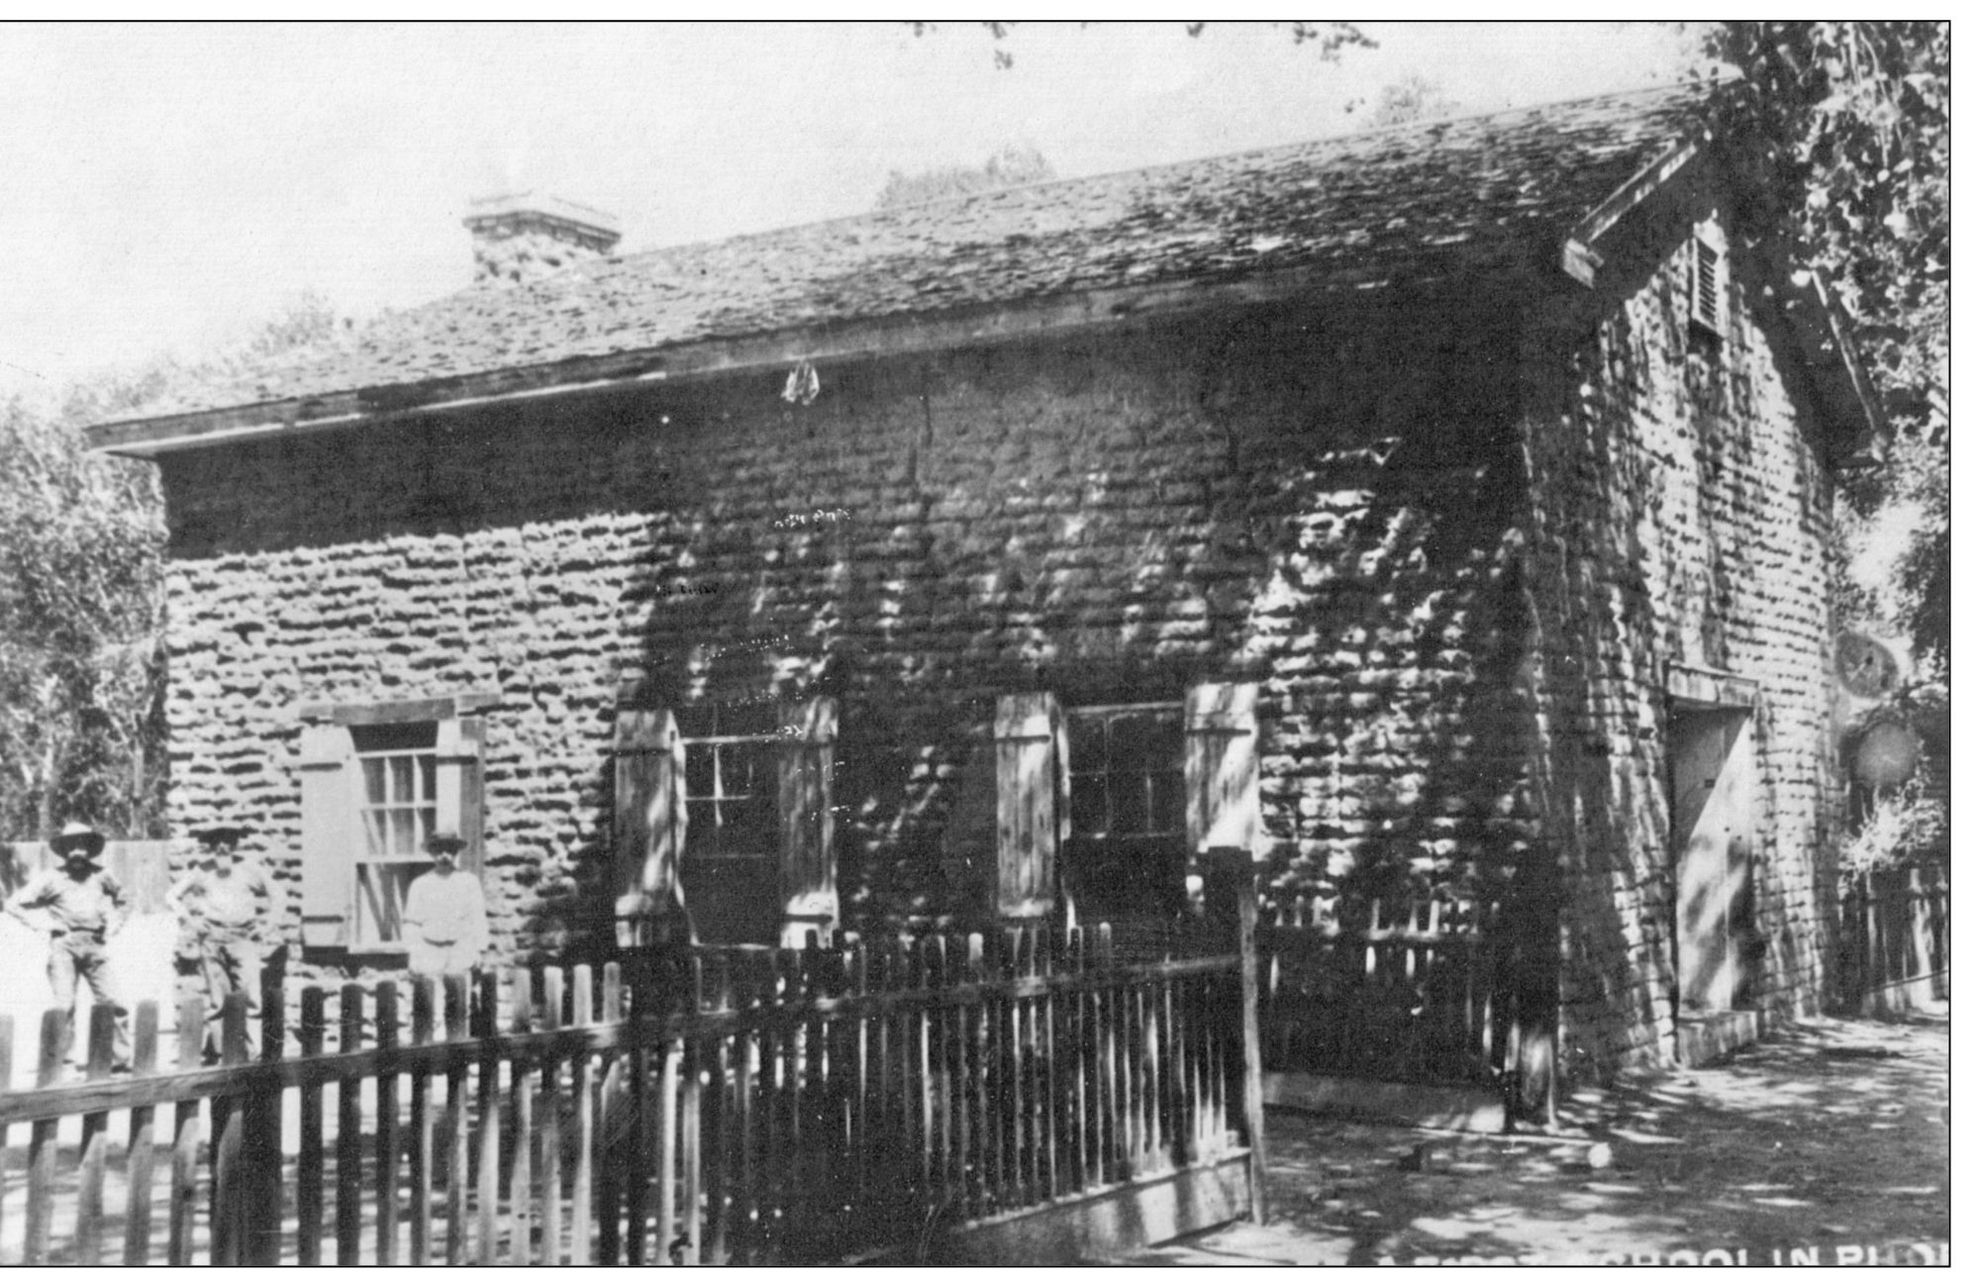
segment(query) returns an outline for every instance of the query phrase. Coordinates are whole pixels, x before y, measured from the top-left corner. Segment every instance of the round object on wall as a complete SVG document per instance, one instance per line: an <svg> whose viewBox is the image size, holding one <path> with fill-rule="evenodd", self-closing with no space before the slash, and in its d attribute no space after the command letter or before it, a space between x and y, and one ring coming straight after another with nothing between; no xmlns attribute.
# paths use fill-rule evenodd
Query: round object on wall
<svg viewBox="0 0 1977 1272"><path fill-rule="evenodd" d="M1862 732L1855 745L1852 768L1856 780L1872 787L1887 787L1899 785L1914 775L1920 757L1921 741L1915 731L1905 721L1883 720L1872 725Z"/></svg>
<svg viewBox="0 0 1977 1272"><path fill-rule="evenodd" d="M1849 631L1840 633L1837 641L1836 658L1840 682L1847 692L1857 697L1875 699L1887 697L1901 687L1902 675L1899 659L1889 647L1880 641L1860 633Z"/></svg>

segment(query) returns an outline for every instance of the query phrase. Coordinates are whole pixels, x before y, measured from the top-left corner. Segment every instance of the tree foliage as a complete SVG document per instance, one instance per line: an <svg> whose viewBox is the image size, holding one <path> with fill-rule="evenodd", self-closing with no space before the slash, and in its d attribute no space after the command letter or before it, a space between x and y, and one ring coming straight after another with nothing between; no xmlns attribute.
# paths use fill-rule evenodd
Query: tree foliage
<svg viewBox="0 0 1977 1272"><path fill-rule="evenodd" d="M980 166L956 165L936 168L910 175L897 170L891 172L875 203L875 208L881 210L939 199L962 196L988 190L1051 180L1057 175L1051 164L1034 146L1021 147L1005 146Z"/></svg>
<svg viewBox="0 0 1977 1272"><path fill-rule="evenodd" d="M306 295L235 349L192 364L161 357L140 369L99 375L37 400L21 393L0 401L0 836L44 836L66 818L86 819L113 833L141 836L163 834L166 767L164 713L164 516L155 467L147 463L89 453L83 426L145 409L196 383L232 376L244 366L328 339L339 328L325 301Z"/></svg>
<svg viewBox="0 0 1977 1272"><path fill-rule="evenodd" d="M1860 535L1902 532L1909 540L1896 565L1894 589L1883 589L1870 617L1906 629L1918 653L1947 663L1949 634L1948 435L1947 431L1949 234L1949 27L1945 22L1797 22L1723 22L1704 31L1703 51L1742 77L1718 86L1718 126L1755 168L1740 185L1763 223L1784 227L1793 267L1814 270L1833 281L1858 318L1856 334L1904 441L1890 450L1888 470L1849 484Z"/></svg>
<svg viewBox="0 0 1977 1272"><path fill-rule="evenodd" d="M1402 125L1448 117L1457 110L1457 103L1449 97L1440 83L1416 72L1382 86L1365 121L1365 126L1370 129ZM1356 101L1347 105L1348 112L1355 110L1361 103Z"/></svg>
<svg viewBox="0 0 1977 1272"><path fill-rule="evenodd" d="M1377 43L1363 33L1355 23L1340 21L1273 21L1269 25L1285 30L1294 44L1312 46L1322 60L1335 60L1346 47L1377 47ZM981 21L975 24L987 31L994 41L993 59L997 69L1009 69L1015 65L1014 54L1003 44L1021 23L1014 21ZM938 22L914 21L909 24L917 38L939 30ZM1199 37L1209 23L1194 21L1178 24L1189 38ZM1090 22L1079 22L1081 28L1089 26Z"/></svg>

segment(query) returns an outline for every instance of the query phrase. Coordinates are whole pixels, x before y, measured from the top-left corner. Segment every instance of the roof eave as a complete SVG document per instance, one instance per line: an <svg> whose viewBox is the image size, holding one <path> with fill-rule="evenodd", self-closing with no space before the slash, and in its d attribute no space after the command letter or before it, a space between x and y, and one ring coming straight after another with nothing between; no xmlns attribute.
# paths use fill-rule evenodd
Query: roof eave
<svg viewBox="0 0 1977 1272"><path fill-rule="evenodd" d="M622 391L753 371L916 353L1039 337L1124 329L1131 325L1222 308L1279 302L1320 291L1349 291L1428 283L1459 270L1474 272L1475 260L1436 257L1400 278L1382 270L1341 271L1332 265L1252 271L1210 280L1196 278L1036 297L1022 301L686 342L447 377L169 415L112 420L86 427L92 450L144 459L178 451L501 405Z"/></svg>

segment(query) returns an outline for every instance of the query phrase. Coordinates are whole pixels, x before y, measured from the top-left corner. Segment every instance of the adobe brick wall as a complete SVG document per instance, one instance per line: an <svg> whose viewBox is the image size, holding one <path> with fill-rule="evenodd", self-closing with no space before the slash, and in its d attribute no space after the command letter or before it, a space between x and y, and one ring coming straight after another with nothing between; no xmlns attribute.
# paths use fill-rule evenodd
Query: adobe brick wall
<svg viewBox="0 0 1977 1272"><path fill-rule="evenodd" d="M600 926L611 714L621 673L637 668L675 700L715 690L835 693L842 701L837 790L841 894L850 924L971 922L989 901L994 839L988 732L997 693L1045 686L1073 703L1178 698L1190 682L1240 677L1263 682L1263 805L1273 878L1311 892L1423 868L1463 891L1480 864L1535 840L1516 685L1526 618L1513 559L1519 510L1513 330L1487 289L1465 284L1442 297L1365 298L1104 338L821 368L823 395L809 408L782 403L780 374L186 453L162 460L171 512L172 816L181 827L239 814L293 884L298 868L298 704L499 692L488 722L486 844L497 943L522 954Z"/></svg>
<svg viewBox="0 0 1977 1272"><path fill-rule="evenodd" d="M1755 318L1758 299L1735 286L1746 263L1731 255L1734 325L1718 350L1689 331L1685 264L1661 232L1656 260L1617 263L1624 290L1588 299L1598 319L1575 331L1568 318L1534 332L1527 444L1534 501L1530 573L1534 615L1532 679L1540 714L1539 797L1561 866L1561 906L1580 920L1563 926L1561 1060L1568 1070L1591 1076L1673 1059L1674 930L1670 843L1667 670L1671 660L1756 679L1763 699L1753 721L1761 776L1754 864L1756 924L1767 939L1753 1001L1764 1012L1795 1014L1817 1006L1835 867L1830 597L1832 488L1819 452L1818 425L1780 376L1773 354L1783 336ZM1673 210L1700 216L1706 204Z"/></svg>
<svg viewBox="0 0 1977 1272"><path fill-rule="evenodd" d="M1520 326L1526 298L1470 279L1433 294L1361 295L1121 334L820 368L823 394L808 408L783 403L779 373L168 455L174 825L244 819L294 886L298 837L298 705L495 691L486 758L488 885L498 948L524 957L606 929L610 727L621 677L648 676L674 702L713 692L834 693L842 702L836 793L840 892L848 925L970 924L983 918L993 884L992 708L997 693L1047 687L1071 703L1170 699L1198 680L1259 680L1263 819L1271 884L1321 896L1423 873L1457 896L1556 854L1565 867L1565 1059L1583 1074L1666 1057L1670 1033L1663 680L1670 657L1720 665L1764 682L1763 751L1772 835L1760 848L1760 907L1772 940L1762 998L1776 1008L1811 1000L1825 828L1826 484L1753 329L1697 407L1669 268L1570 332Z"/></svg>

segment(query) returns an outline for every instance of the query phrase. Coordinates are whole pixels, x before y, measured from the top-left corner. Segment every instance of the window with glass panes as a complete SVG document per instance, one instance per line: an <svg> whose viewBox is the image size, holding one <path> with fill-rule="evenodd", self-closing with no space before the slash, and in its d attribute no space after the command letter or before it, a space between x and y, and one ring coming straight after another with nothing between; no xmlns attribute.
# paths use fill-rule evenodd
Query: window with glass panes
<svg viewBox="0 0 1977 1272"><path fill-rule="evenodd" d="M779 941L782 913L776 719L776 704L772 701L736 704L704 703L684 708L679 713L684 752L686 816L680 885L699 940L719 944L775 944Z"/></svg>
<svg viewBox="0 0 1977 1272"><path fill-rule="evenodd" d="M1186 899L1186 834L1182 712L1179 703L1136 706L1074 708L1066 712L1070 794L1070 831L1060 856L1061 885L1076 903L1081 919L1172 916Z"/></svg>
<svg viewBox="0 0 1977 1272"><path fill-rule="evenodd" d="M387 946L400 941L404 898L413 878L431 865L424 846L435 827L437 812L436 771L437 724L425 722L411 724L362 726L351 729L359 778L359 816L364 832L362 851L355 860L356 945Z"/></svg>

